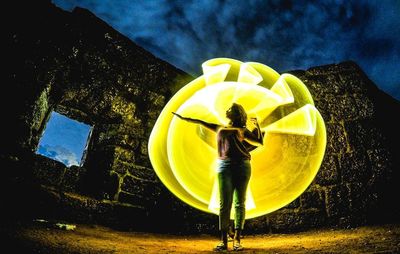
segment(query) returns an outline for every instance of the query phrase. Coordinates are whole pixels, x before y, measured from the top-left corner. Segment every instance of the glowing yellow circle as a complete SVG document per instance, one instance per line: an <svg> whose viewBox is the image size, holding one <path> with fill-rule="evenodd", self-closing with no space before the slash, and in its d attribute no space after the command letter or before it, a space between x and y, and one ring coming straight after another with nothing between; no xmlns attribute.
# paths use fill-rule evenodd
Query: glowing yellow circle
<svg viewBox="0 0 400 254"><path fill-rule="evenodd" d="M326 143L326 132L323 119L314 105L311 95L302 81L290 74L279 74L264 64L251 62L245 63L230 58L215 58L202 64L204 74L183 87L174 95L164 108L157 120L149 140L149 153L151 162L157 174L166 187L179 198L188 204L203 211L218 214L218 194L215 176L217 154L215 133L198 125L177 119L171 112L177 112L182 115L226 126L225 110L234 102L241 104L249 115L259 118L261 127L265 132L264 145L251 152L252 175L249 186L246 204L246 218L252 218L272 212L288 204L298 197L311 183L318 171L324 155Z"/></svg>

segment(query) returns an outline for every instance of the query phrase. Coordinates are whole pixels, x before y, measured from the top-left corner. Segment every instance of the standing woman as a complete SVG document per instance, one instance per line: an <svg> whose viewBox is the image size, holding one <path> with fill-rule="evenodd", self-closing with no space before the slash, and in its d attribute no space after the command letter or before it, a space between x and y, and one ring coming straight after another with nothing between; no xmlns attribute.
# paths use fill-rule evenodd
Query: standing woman
<svg viewBox="0 0 400 254"><path fill-rule="evenodd" d="M243 230L245 218L245 207L246 193L251 174L251 167L250 162L251 156L249 152L259 145L263 145L263 136L256 118L251 119L255 127L253 131L246 129L247 115L243 107L239 104L233 103L231 107L226 112L226 116L230 121L228 126L222 126L197 119L188 118L173 112L171 112L183 120L201 125L217 133L218 163L217 173L220 197L219 223L219 227L221 234L221 241L213 250L218 251L227 250L227 235L229 227L232 202L234 202L234 218L235 232L233 246L233 250L238 251L243 250L240 240L241 232Z"/></svg>

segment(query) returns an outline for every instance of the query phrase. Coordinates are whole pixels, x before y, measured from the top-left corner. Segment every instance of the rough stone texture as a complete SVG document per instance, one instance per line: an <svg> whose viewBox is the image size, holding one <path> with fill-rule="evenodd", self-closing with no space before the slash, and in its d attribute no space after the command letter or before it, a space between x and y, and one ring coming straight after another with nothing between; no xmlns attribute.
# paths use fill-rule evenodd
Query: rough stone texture
<svg viewBox="0 0 400 254"><path fill-rule="evenodd" d="M317 190L325 197L325 212L328 219L323 224L332 226L337 225L347 227L387 221L398 221L400 213L394 202L394 193L398 193L399 189L396 183L399 179L399 155L397 145L400 140L398 131L399 125L392 120L394 116L400 114L400 103L378 89L355 63L350 61L344 63L315 67L305 71L296 71L292 72L306 84L313 96L316 106L325 120L327 132L327 147L325 157L318 174L310 189ZM319 196L309 199L304 198L310 195L305 192L299 200L309 200L301 203L301 208L305 208L315 201Z"/></svg>
<svg viewBox="0 0 400 254"><path fill-rule="evenodd" d="M204 213L188 206L172 195L162 184L153 170L147 155L147 140L158 115L171 96L192 77L150 54L116 31L85 9L76 8L72 13L62 11L46 0L23 4L16 0L12 10L14 17L24 21L10 26L6 32L7 51L11 57L6 59L6 81L3 86L1 112L5 129L0 150L0 161L3 175L1 189L6 195L7 213L13 218L34 218L46 216L91 223L100 223L121 228L169 232L217 232L217 216ZM305 193L285 207L271 214L250 220L246 224L246 231L258 233L298 231L318 227L343 227L399 221L400 213L395 203L398 188L400 158L397 147L399 143L399 125L391 119L400 113L399 103L378 89L355 63L351 61L292 72L307 85L327 126L327 145L326 154L317 177ZM52 110L93 126L83 165L70 167L36 154L37 146Z"/></svg>

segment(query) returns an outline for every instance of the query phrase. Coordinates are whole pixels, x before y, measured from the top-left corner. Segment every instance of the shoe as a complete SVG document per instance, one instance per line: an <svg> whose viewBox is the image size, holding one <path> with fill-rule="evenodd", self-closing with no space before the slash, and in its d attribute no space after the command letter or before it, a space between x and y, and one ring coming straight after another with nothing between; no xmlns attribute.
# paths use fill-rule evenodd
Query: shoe
<svg viewBox="0 0 400 254"><path fill-rule="evenodd" d="M225 244L222 242L221 242L212 250L217 251L224 251L228 249L226 244Z"/></svg>
<svg viewBox="0 0 400 254"><path fill-rule="evenodd" d="M239 243L241 242L235 242L233 245L233 251L241 251L245 248Z"/></svg>

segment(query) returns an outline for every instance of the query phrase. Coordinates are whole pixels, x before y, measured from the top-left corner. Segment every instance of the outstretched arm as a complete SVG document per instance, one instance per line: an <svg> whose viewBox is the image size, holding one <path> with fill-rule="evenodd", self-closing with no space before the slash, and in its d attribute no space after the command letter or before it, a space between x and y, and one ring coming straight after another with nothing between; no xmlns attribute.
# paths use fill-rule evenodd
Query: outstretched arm
<svg viewBox="0 0 400 254"><path fill-rule="evenodd" d="M185 121L194 123L199 124L211 130L216 132L221 126L217 124L209 123L199 119L194 119L186 117L184 117L174 112L171 113L175 115Z"/></svg>
<svg viewBox="0 0 400 254"><path fill-rule="evenodd" d="M256 128L251 132L250 131L246 129L244 133L244 137L246 141L252 145L259 146L259 145L263 145L263 141L265 132L261 131L259 124L256 118L251 118L251 120L254 124Z"/></svg>

